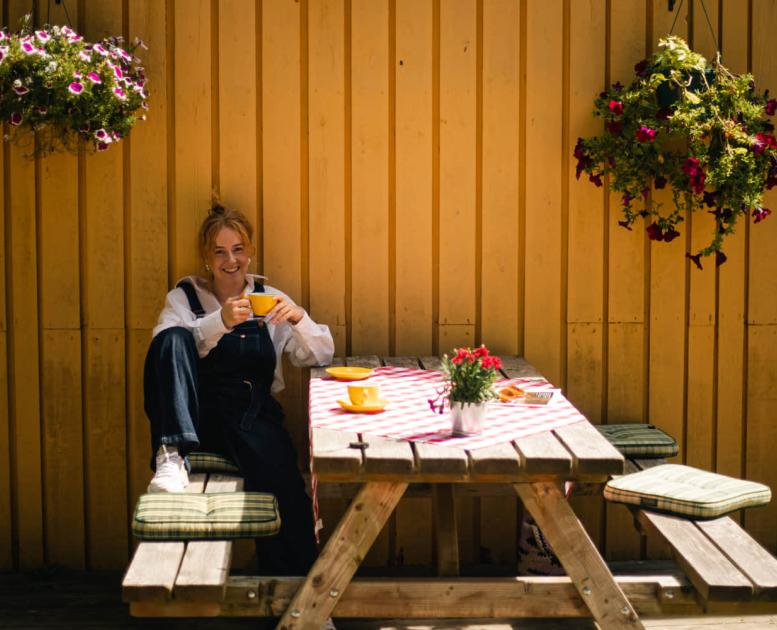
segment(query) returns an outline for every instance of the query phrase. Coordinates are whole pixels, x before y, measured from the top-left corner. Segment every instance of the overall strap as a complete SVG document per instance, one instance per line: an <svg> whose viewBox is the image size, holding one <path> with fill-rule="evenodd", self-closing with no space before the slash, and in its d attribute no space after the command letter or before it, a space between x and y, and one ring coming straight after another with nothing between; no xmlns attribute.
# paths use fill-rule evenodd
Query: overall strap
<svg viewBox="0 0 777 630"><path fill-rule="evenodd" d="M205 312L197 295L193 284L189 281L183 280L177 284L177 288L181 288L186 295L190 309L198 319L205 316Z"/></svg>
<svg viewBox="0 0 777 630"><path fill-rule="evenodd" d="M256 293L263 293L265 292L265 288L263 284L259 280L255 280L254 283L254 287L253 292Z"/></svg>

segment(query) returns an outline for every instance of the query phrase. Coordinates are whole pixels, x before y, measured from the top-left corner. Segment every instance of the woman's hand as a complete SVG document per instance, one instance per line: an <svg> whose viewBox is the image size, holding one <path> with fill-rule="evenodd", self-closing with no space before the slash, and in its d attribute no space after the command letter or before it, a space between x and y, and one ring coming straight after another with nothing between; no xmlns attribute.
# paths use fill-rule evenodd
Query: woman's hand
<svg viewBox="0 0 777 630"><path fill-rule="evenodd" d="M266 317L269 323L277 324L286 321L293 325L297 324L303 317L305 312L302 307L292 304L283 295L276 295L277 303Z"/></svg>
<svg viewBox="0 0 777 630"><path fill-rule="evenodd" d="M242 295L227 298L222 307L221 312L222 319L226 327L231 329L247 320L251 316L252 311L249 299Z"/></svg>

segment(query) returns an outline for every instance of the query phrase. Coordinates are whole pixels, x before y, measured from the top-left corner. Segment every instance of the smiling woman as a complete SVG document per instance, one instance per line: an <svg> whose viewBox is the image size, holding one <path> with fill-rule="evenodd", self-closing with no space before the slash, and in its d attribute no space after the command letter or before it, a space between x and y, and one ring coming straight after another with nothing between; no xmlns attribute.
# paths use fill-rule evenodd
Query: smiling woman
<svg viewBox="0 0 777 630"><path fill-rule="evenodd" d="M144 381L145 409L151 423L152 469L156 469L148 492L182 492L188 483L186 455L196 449L222 454L235 462L245 480L245 490L272 492L277 498L282 524L278 539L258 539L260 569L264 575L297 575L307 573L316 555L311 503L296 464L297 458L287 433L282 426L283 411L272 395L284 388L280 358L285 351L295 366L319 365L331 362L334 346L328 326L317 324L283 292L262 283L263 277L247 274L253 250L251 225L241 212L216 204L211 210L200 228L199 245L207 277L191 276L184 278L168 294L146 359ZM273 296L275 304L263 319L255 319L247 295L261 292Z"/></svg>

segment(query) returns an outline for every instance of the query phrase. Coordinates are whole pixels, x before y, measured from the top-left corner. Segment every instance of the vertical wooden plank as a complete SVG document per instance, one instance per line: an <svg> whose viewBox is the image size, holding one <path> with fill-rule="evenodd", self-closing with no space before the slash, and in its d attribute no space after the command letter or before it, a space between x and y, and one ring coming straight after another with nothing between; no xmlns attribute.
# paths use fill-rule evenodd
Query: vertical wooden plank
<svg viewBox="0 0 777 630"><path fill-rule="evenodd" d="M747 220L743 220L737 227L735 234L726 237L726 248L727 262L719 268L718 309L717 404L717 420L716 471L734 477L742 477L743 441L743 404L744 392L745 320L746 252L745 248ZM748 66L748 11L743 11L741 5L734 0L724 0L722 6L724 27L721 36L721 45L726 65L735 73L747 72Z"/></svg>
<svg viewBox="0 0 777 630"><path fill-rule="evenodd" d="M665 430L677 440L680 448L680 457L684 459L685 449L685 410L684 406L685 368L687 357L686 335L687 279L689 261L685 258L688 223L687 218L678 228L682 236L669 243L657 242L652 244L651 253L649 395L650 422ZM668 33L675 15L666 11L666 7L653 4L653 50L657 45L658 39ZM681 13L675 27L675 34L687 38L686 17L688 4L677 8ZM653 199L669 208L674 204L669 190L657 191L653 190Z"/></svg>
<svg viewBox="0 0 777 630"><path fill-rule="evenodd" d="M197 233L210 205L212 194L212 167L211 56L211 0L173 0L174 37L174 77L174 111L173 115L175 146L174 156L175 172L169 175L173 186L170 265L172 282L184 275L201 272L203 266L197 245ZM290 253L291 259L297 259Z"/></svg>
<svg viewBox="0 0 777 630"><path fill-rule="evenodd" d="M703 262L703 270L691 268L690 279L688 338L687 429L686 461L690 465L710 470L714 461L713 408L714 384L714 342L715 330L716 268L714 255ZM709 59L714 59L717 49L700 1L695 0L692 26L694 49ZM693 213L690 226L691 234L691 252L695 253L707 246L714 236L716 227L714 217L704 208ZM713 28L718 24L718 3L704 3ZM719 40L720 34L715 32L715 37Z"/></svg>
<svg viewBox="0 0 777 630"><path fill-rule="evenodd" d="M7 332L3 329L0 333L0 571L12 571L14 562L12 547L12 531L13 517L11 497L11 465L10 458L8 401L7 340ZM2 156L0 158L0 173L2 170ZM4 152L0 151L0 157Z"/></svg>
<svg viewBox="0 0 777 630"><path fill-rule="evenodd" d="M562 235L561 182L562 86L559 80L548 81L549 76L562 77L562 5L561 0L544 1L532 0L527 5L526 80L526 179L525 328L525 357L552 382L562 386L561 298L562 262L561 243Z"/></svg>
<svg viewBox="0 0 777 630"><path fill-rule="evenodd" d="M125 362L124 237L123 153L119 146L100 154L90 153L84 158L84 200L83 285L85 311L82 316L86 326L84 345L84 391L87 564L92 569L118 569L126 562L128 536L126 462ZM85 37L91 41L123 32L122 0L113 0L91 6L84 17Z"/></svg>
<svg viewBox="0 0 777 630"><path fill-rule="evenodd" d="M646 392L644 387L646 362L645 325L645 312L646 240L643 222L636 222L631 232L624 229L616 223L621 217L622 200L619 194L609 194L608 228L608 274L607 418L610 423L643 421ZM626 3L610 3L610 81L628 85L634 77L633 65L645 57L646 8L644 1Z"/></svg>
<svg viewBox="0 0 777 630"><path fill-rule="evenodd" d="M777 487L777 471L774 465L773 445L777 443L777 428L774 421L774 411L777 406L777 396L774 385L777 380L777 325L758 325L751 324L748 328L748 364L747 403L748 407L747 424L747 452L745 478L767 484L772 488ZM772 503L758 510L750 510L745 514L744 521L750 534L774 554L777 547L777 507ZM755 230L751 230L751 256L756 246ZM758 243L757 247L762 247L764 243Z"/></svg>
<svg viewBox="0 0 777 630"><path fill-rule="evenodd" d="M432 92L434 87L432 77L432 50L433 12L431 0L396 0L396 64L393 70L396 78L396 155L395 159L396 179L396 309L396 344L395 351L397 355L432 354L432 248Z"/></svg>
<svg viewBox="0 0 777 630"><path fill-rule="evenodd" d="M8 245L6 238L6 215L5 202L8 183L5 180L5 161L7 150L4 145L0 150L0 208L0 277L0 571L10 571L13 567L12 538L12 526L13 518L11 496L11 472L8 391L8 370L6 300L6 252ZM3 0L0 4L0 10L5 8Z"/></svg>
<svg viewBox="0 0 777 630"><path fill-rule="evenodd" d="M638 222L631 231L624 230L618 223L622 201L619 194L611 193L608 198L606 235L607 265L607 362L605 419L609 423L642 422L644 417L646 352L645 335L645 315L646 241L643 222ZM627 86L634 77L633 65L645 56L646 7L643 0L627 3L610 3L610 47L607 51L611 83L618 81ZM607 524L606 539L606 557L614 559L638 559L640 552L640 538L627 511L609 503L604 507Z"/></svg>
<svg viewBox="0 0 777 630"><path fill-rule="evenodd" d="M121 569L127 561L128 543L128 510L126 474L125 407L125 335L123 329L90 329L84 333L86 337L84 380L86 428L85 452L86 464L86 521L88 567L94 570Z"/></svg>
<svg viewBox="0 0 777 630"><path fill-rule="evenodd" d="M483 104L482 223L483 227L481 336L484 343L496 353L516 354L518 350L518 266L519 244L518 240L519 98L519 41L520 25L518 4L509 0L488 0L483 5Z"/></svg>
<svg viewBox="0 0 777 630"><path fill-rule="evenodd" d="M40 161L39 211L41 348L41 408L42 412L45 537L47 562L82 569L85 564L83 429L81 373L81 331L79 259L80 251L78 157L65 153L53 153ZM78 6L70 7L66 16L63 5L50 6L50 24L78 23Z"/></svg>
<svg viewBox="0 0 777 630"><path fill-rule="evenodd" d="M388 100L389 43L388 38L388 0L353 0L351 17L352 89L352 294L352 353L357 354L373 353L386 354L388 350L389 325L388 312L388 160L389 153Z"/></svg>
<svg viewBox="0 0 777 630"><path fill-rule="evenodd" d="M44 434L46 562L82 570L85 565L84 492L84 477L81 384L81 334L79 329L63 330L45 330L41 333L42 358L41 367L43 428ZM120 519L122 512L114 517Z"/></svg>
<svg viewBox="0 0 777 630"><path fill-rule="evenodd" d="M569 232L567 333L568 337L567 390L570 400L593 422L601 422L602 396L602 349L604 255L603 190L595 187L588 181L576 181L574 160L569 159L566 173L569 189ZM566 140L566 147L573 147L579 137L596 135L601 129L601 123L592 117L592 93L604 84L605 6L602 0L571 3L569 19L570 30L569 55L569 127Z"/></svg>
<svg viewBox="0 0 777 630"><path fill-rule="evenodd" d="M256 216L257 206L257 180L256 49L255 13L257 4L251 0L225 0L219 3L218 35L219 75L218 94L219 108L219 190L221 198L226 204L242 210L252 221ZM255 261L251 269L256 269L259 261Z"/></svg>
<svg viewBox="0 0 777 630"><path fill-rule="evenodd" d="M139 495L144 492L150 477L149 462L150 439L148 421L143 410L143 363L151 337L150 330L155 324L162 307L168 285L168 221L167 206L168 184L168 100L166 75L169 63L174 61L166 57L166 6L154 0L142 0L129 3L127 30L130 38L141 37L149 47L148 52L142 51L144 65L152 91L151 110L147 120L136 125L129 139L128 184L129 188L126 287L127 303L127 440L128 508L131 513Z"/></svg>
<svg viewBox="0 0 777 630"><path fill-rule="evenodd" d="M483 7L483 85L482 108L483 132L482 144L482 279L481 340L495 353L517 354L518 350L518 264L519 248L518 235L519 105L520 9L518 3L508 0L485 0ZM515 566L517 555L517 496L483 497L480 502L481 522L480 546L488 550L487 559L494 564Z"/></svg>
<svg viewBox="0 0 777 630"><path fill-rule="evenodd" d="M328 324L335 340L335 354L345 355L346 320L345 315L345 230L344 223L345 189L345 151L343 139L345 132L344 4L344 0L310 0L308 12L309 52L308 80L309 84L309 149L310 293L310 310L313 318Z"/></svg>
<svg viewBox="0 0 777 630"><path fill-rule="evenodd" d="M777 426L774 421L775 397L774 384L777 379L777 282L768 272L777 263L777 251L774 246L777 238L777 222L766 221L751 225L749 258L748 262L749 282L747 333L748 344L747 367L747 412L745 474L747 478L760 481L773 487L777 486L777 472L769 446L777 443ZM752 71L758 82L758 91L769 89L772 94L777 90L777 65L771 52L769 29L777 19L777 7L776 3L757 0L753 2L752 29ZM772 552L777 548L777 505L771 504L764 509L751 511L745 514L745 522L748 531ZM777 207L777 194L772 191L765 195L764 206L772 208Z"/></svg>
<svg viewBox="0 0 777 630"><path fill-rule="evenodd" d="M301 211L300 180L301 176L300 129L300 4L283 0L272 0L262 3L262 97L263 169L264 263L263 267L271 285L278 287L298 302L301 297Z"/></svg>
<svg viewBox="0 0 777 630"><path fill-rule="evenodd" d="M8 147L7 182L8 215L6 219L6 239L8 255L6 273L8 344L8 382L12 494L12 505L19 569L31 569L40 566L44 559L43 536L39 367L39 355L36 200L35 163L29 156L33 139L29 136L30 144L23 148L13 144ZM30 8L29 2L14 0L8 4L9 23L16 29L20 19Z"/></svg>
<svg viewBox="0 0 777 630"><path fill-rule="evenodd" d="M453 0L440 4L440 161L439 324L439 348L441 353L450 351L454 346L471 346L474 342L476 306L475 294L476 284L476 163L477 30L476 17L476 4L474 0Z"/></svg>
<svg viewBox="0 0 777 630"><path fill-rule="evenodd" d="M24 156L25 150L11 145L9 152L10 202L13 209L7 222L9 247L8 273L9 315L8 363L9 377L9 407L11 430L14 491L14 507L20 568L35 568L43 561L41 452L40 444L39 353L37 291L37 258L35 210L35 162Z"/></svg>

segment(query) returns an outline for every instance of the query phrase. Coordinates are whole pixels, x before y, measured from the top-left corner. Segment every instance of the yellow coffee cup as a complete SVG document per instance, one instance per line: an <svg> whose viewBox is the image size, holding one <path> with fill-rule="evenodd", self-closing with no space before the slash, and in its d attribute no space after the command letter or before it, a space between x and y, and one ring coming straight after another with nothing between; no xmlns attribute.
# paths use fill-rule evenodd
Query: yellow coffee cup
<svg viewBox="0 0 777 630"><path fill-rule="evenodd" d="M259 316L265 316L270 312L277 302L277 296L264 293L252 293L248 295L254 315Z"/></svg>
<svg viewBox="0 0 777 630"><path fill-rule="evenodd" d="M356 406L364 406L376 404L380 402L379 395L379 389L378 385L366 383L353 383L348 385L348 392L351 403Z"/></svg>

